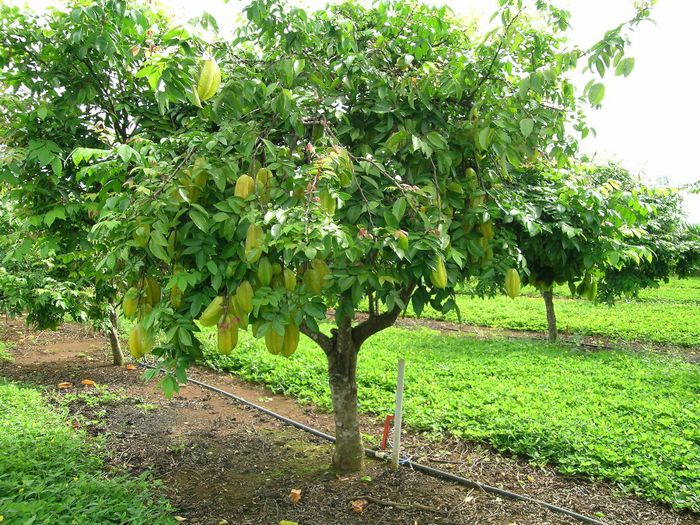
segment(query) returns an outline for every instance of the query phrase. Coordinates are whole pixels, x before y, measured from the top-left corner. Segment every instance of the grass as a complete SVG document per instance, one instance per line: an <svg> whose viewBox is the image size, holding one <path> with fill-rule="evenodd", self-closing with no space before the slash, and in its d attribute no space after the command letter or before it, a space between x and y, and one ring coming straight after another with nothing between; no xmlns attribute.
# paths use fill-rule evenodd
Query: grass
<svg viewBox="0 0 700 525"><path fill-rule="evenodd" d="M14 358L9 350L9 344L5 342L0 340L0 362L13 362Z"/></svg>
<svg viewBox="0 0 700 525"><path fill-rule="evenodd" d="M611 480L628 492L653 500L665 502L679 509L700 509L700 369L684 362L652 354L611 351L590 352L541 343L495 339L485 340L445 335L425 329L411 332L393 327L369 340L360 353L358 376L361 412L383 416L393 410L396 360L401 356L407 359L406 379L405 422L411 427L438 435L451 434L460 438L487 442L500 450L522 455L538 462L556 464L561 472ZM217 354L210 330L205 336L206 362L215 369L230 372L301 400L330 409L325 357L305 336L296 354L290 360L268 354L261 343L242 333L238 348L228 357Z"/></svg>
<svg viewBox="0 0 700 525"><path fill-rule="evenodd" d="M605 337L616 340L690 347L700 345L700 315L689 315L693 308L700 313L700 277L686 280L675 279L657 289L647 290L642 293L639 300L620 300L612 307L597 305L581 299L570 299L565 287L557 287L555 303L559 330L564 333ZM474 298L467 295L458 295L457 302L461 311L461 323L509 329L543 332L547 329L545 307L542 298L534 294L530 288L524 288L525 295L512 300L504 296L491 299ZM459 322L455 311L445 315L428 307L422 314L423 317ZM410 308L408 315L412 315Z"/></svg>
<svg viewBox="0 0 700 525"><path fill-rule="evenodd" d="M174 522L169 516L171 509L168 503L154 492L151 480L145 475L135 477L124 475L107 476L104 471L105 465L97 453L94 442L88 440L84 433L73 429L66 423L66 413L48 407L38 390L0 381L0 500L0 513L2 524L57 524L80 523L121 524L169 524Z"/></svg>

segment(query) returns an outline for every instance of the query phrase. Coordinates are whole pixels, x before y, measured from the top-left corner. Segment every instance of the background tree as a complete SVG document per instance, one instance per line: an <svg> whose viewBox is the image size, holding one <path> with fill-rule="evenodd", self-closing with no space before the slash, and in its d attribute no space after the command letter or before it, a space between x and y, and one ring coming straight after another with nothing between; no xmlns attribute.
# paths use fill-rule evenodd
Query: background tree
<svg viewBox="0 0 700 525"><path fill-rule="evenodd" d="M164 102L150 95L151 86L136 74L153 52L180 41L181 34L166 34L166 22L163 16L149 9L118 0L105 0L92 3L77 2L68 11L52 10L38 16L9 5L0 5L0 81L3 103L0 109L0 180L12 188L5 198L25 235L12 250L6 250L5 265L11 264L10 254L20 266L26 256L39 253L51 267L52 287L58 295L45 297L45 289L41 296L42 315L35 314L37 302L29 299L40 286L36 279L17 274L13 279L14 285L26 288L22 294L14 286L15 311L26 309L29 313L28 320L42 327L56 326L69 311L58 293L58 288L93 297L91 303L83 306L74 318L90 318L96 326L109 332L115 365L123 360L118 338L114 278L95 266L105 247L88 240L88 235L102 205L109 196L125 189L132 150L127 144L135 135L155 138L167 136L177 128L182 115L161 112ZM104 163L100 171L78 170L77 163L102 154L113 148L120 163Z"/></svg>
<svg viewBox="0 0 700 525"><path fill-rule="evenodd" d="M599 282L609 272L619 271L624 268L634 275L640 264L651 264L652 252L641 240L649 235L644 229L652 207L641 201L638 194L643 193L643 188L635 188L635 192L624 189L616 179L602 177L598 182L592 179L589 172L597 170L594 166L582 166L569 170L556 170L542 165L519 174L516 186L502 193L500 201L504 209L509 211L503 218L502 226L510 231L526 267L523 282L534 286L541 294L545 302L549 341L557 341L557 328L553 297L553 286L567 283L572 294L595 300L598 295ZM606 281L606 290L617 294L618 280Z"/></svg>
<svg viewBox="0 0 700 525"><path fill-rule="evenodd" d="M162 381L167 394L177 389L186 367L201 354L195 319L218 326L220 350L231 351L239 328L251 325L273 353L293 354L299 330L318 343L327 356L337 440L333 463L338 471L361 469L363 453L357 415L356 365L359 349L370 336L392 325L410 300L417 312L428 302L445 310L454 306L454 287L472 275L479 275L493 245L496 203L480 199L494 182L540 155L564 165L577 149L577 140L566 133L569 125L586 135L579 98L566 76L584 56L601 77L609 66L626 75L634 63L624 57L627 30L648 16L645 6L629 24L614 29L589 51L566 47L567 13L542 2L530 13L520 1L503 1L496 17L501 25L483 37L443 8L433 8L409 2L379 3L368 9L350 1L312 14L274 1L254 0L246 10L247 20L233 41L207 47L184 31L149 27L117 11L115 19L168 44L155 49L136 75L127 77L128 90L110 76L114 64L102 63L108 76L101 91L116 139L76 151L72 159L83 168L64 173L77 195L94 194L101 210L91 238L108 248L96 268L132 283L123 307L139 319L129 339L136 356L152 348L154 334L164 331L162 343L152 351L171 374ZM601 103L604 85L594 79L583 91L591 104ZM355 324L354 312L363 301L370 303L368 319ZM156 105L138 91L144 80L153 88ZM213 56L221 67L222 85L218 86L218 65L198 61L203 53ZM92 5L98 21L113 2ZM333 329L325 325L327 308L336 309ZM166 283L167 300L161 300L159 283ZM32 190L14 182L21 196ZM86 192L82 186L95 182L96 188Z"/></svg>
<svg viewBox="0 0 700 525"><path fill-rule="evenodd" d="M686 222L682 195L676 188L653 188L643 185L642 180L615 162L597 166L590 172L591 180L597 184L612 179L618 182L623 191L634 193L641 200L646 203L649 213L645 221L645 233L638 242L652 252L653 258L620 266L607 268L599 290L600 298L609 302L620 296L636 296L641 289L652 287L658 287L661 282L667 282L672 275L687 276L697 264L697 260L700 256L698 252L697 236Z"/></svg>

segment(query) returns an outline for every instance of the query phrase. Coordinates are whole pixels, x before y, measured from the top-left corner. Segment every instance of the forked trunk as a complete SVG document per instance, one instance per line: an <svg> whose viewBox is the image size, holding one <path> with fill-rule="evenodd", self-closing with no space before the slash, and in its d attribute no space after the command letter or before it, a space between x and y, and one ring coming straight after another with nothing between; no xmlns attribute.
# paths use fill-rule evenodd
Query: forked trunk
<svg viewBox="0 0 700 525"><path fill-rule="evenodd" d="M558 334L557 332L556 317L554 308L553 297L553 292L550 290L546 290L541 292L542 294L546 308L547 321L548 329L548 338L549 342L553 343L557 341Z"/></svg>
<svg viewBox="0 0 700 525"><path fill-rule="evenodd" d="M114 305L110 303L108 308L109 322L108 334L112 351L113 363L116 366L122 366L124 363L124 357L121 348L118 331L118 319Z"/></svg>
<svg viewBox="0 0 700 525"><path fill-rule="evenodd" d="M363 467L364 451L359 425L357 396L356 370L358 349L353 340L349 324L339 327L334 350L327 353L330 390L334 410L336 443L333 458L333 467L336 472L343 473L360 471Z"/></svg>

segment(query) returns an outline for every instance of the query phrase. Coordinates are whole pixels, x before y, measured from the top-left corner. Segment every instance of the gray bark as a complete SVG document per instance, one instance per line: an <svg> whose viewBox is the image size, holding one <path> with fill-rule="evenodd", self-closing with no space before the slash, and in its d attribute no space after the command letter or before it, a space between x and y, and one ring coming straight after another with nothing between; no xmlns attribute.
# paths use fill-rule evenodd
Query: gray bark
<svg viewBox="0 0 700 525"><path fill-rule="evenodd" d="M542 291L542 296L544 300L546 309L547 320L548 330L548 340L552 343L556 342L558 337L555 312L553 300L553 292L550 290Z"/></svg>
<svg viewBox="0 0 700 525"><path fill-rule="evenodd" d="M109 320L110 322L108 330L108 335L110 342L112 352L113 362L114 366L122 366L124 363L124 358L119 340L118 325L118 318L114 306L111 302L108 308Z"/></svg>

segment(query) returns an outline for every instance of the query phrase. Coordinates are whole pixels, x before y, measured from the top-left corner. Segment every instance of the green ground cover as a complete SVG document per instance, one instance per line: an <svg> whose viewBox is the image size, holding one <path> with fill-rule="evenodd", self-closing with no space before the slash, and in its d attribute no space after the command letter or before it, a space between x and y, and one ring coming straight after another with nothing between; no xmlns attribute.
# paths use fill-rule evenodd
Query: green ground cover
<svg viewBox="0 0 700 525"><path fill-rule="evenodd" d="M65 524L80 523L103 524L144 524L155 525L175 523L169 516L171 509L165 500L155 495L147 476L134 477L125 475L106 476L104 472L104 462L97 454L96 443L87 440L85 434L70 427L66 421L66 414L49 407L37 390L0 381L0 520L5 524Z"/></svg>
<svg viewBox="0 0 700 525"><path fill-rule="evenodd" d="M617 351L588 352L544 343L496 339L484 340L446 335L428 330L410 331L393 328L367 341L360 354L358 375L361 411L382 416L393 409L396 359L407 358L405 421L412 427L438 435L443 434L488 442L497 448L556 465L562 472L612 480L629 492L681 508L700 510L700 368L682 361L652 354ZM238 346L229 357L216 353L211 329L204 334L207 364L216 369L230 372L301 400L330 409L325 356L305 337L292 359L271 356L260 342L243 333Z"/></svg>
<svg viewBox="0 0 700 525"><path fill-rule="evenodd" d="M559 328L562 333L597 336L619 340L691 347L700 345L700 277L686 280L675 279L657 289L645 290L638 300L621 300L611 307L579 299L571 299L563 286L556 289L555 306ZM532 288L526 287L523 295L513 300L503 296L487 299L480 299L461 294L457 298L463 324L468 324L517 330L546 331L546 315L543 299L533 293ZM422 317L448 320L458 323L458 315L454 312L443 314L428 307L422 312ZM410 308L408 315L414 315Z"/></svg>

